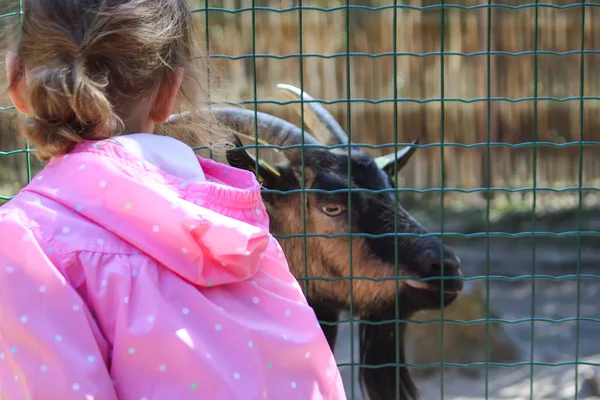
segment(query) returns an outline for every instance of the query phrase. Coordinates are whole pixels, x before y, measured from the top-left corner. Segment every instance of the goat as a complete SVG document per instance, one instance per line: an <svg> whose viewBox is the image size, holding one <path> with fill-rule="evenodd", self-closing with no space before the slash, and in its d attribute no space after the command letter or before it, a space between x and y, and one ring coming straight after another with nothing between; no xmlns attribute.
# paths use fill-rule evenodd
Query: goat
<svg viewBox="0 0 600 400"><path fill-rule="evenodd" d="M350 308L351 298L355 311L366 321L382 321L408 318L419 310L441 308L440 303L450 305L464 287L460 279L447 280L440 276L455 278L461 277L460 262L453 250L434 237L397 202L393 177L409 160L417 149L412 145L391 155L375 158L349 142L346 134L334 118L319 103L308 103L305 122L315 136L284 120L265 113L229 107L211 109L221 124L244 136L253 136L257 125L260 140L274 146L296 146L283 151L286 160L273 166L265 161L256 159L242 147L241 141L236 136L236 148L228 151L227 160L233 166L255 172L264 188L263 197L270 220L270 228L282 247L292 272L299 281L308 278L304 292L319 321L332 351L336 342L340 312ZM360 363L373 365L405 363L404 338L404 322L385 324L359 323ZM417 399L418 393L407 367L359 367L361 390L372 400L390 400L396 395L396 373L400 378L399 390L403 399ZM278 85L286 94L300 97L300 90L290 85ZM306 210L306 233L333 236L329 237L310 236L303 238L302 207ZM321 147L335 144L352 145L351 155L343 148L329 150ZM307 192L304 199L299 190L303 187L322 191ZM351 244L347 236L349 232L368 235L352 237ZM399 232L414 234L409 236L395 234L395 224ZM306 144L302 161L300 143ZM361 189L350 193L350 203L347 188ZM296 191L291 194L274 193L270 190L283 192ZM304 100L311 101L311 97L304 92ZM395 358L397 345L399 349L399 359ZM351 167L351 176L347 173L349 163ZM396 316L396 301L400 302ZM349 215L353 219L350 230Z"/></svg>

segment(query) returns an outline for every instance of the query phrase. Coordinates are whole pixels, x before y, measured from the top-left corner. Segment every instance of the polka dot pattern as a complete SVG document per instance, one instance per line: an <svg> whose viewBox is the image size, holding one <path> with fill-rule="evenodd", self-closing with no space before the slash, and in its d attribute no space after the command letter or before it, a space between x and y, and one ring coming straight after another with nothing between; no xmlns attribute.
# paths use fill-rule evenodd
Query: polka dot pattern
<svg viewBox="0 0 600 400"><path fill-rule="evenodd" d="M35 223L15 228L4 224L0 215L0 234L10 239L3 249L16 249L8 258L0 250L0 271L2 296L13 304L8 330L0 324L4 345L0 354L0 382L7 383L6 398L22 398L17 388L31 382L33 393L44 393L53 398L113 398L115 390L130 399L147 400L168 391L163 385L170 385L182 400L219 392L210 399L225 400L236 398L305 398L316 392L329 400L345 400L334 359L312 311L291 273L277 241L268 232L267 214L261 201L260 188L252 174L198 158L210 184L184 182L158 174L155 164L126 156L122 147L106 142L97 148L85 143L77 147L92 151L60 158L34 180L26 202L17 197L11 203L24 208L26 217L38 222L52 221L52 226L39 226L50 238L38 233ZM24 334L30 335L39 348L25 347ZM112 346L98 345L103 332L108 334ZM140 371L148 378L147 383L139 381ZM21 261L19 254L27 252L27 260ZM106 371L106 360L111 362L111 371ZM225 390L211 392L214 385ZM111 156L98 157L104 151Z"/></svg>

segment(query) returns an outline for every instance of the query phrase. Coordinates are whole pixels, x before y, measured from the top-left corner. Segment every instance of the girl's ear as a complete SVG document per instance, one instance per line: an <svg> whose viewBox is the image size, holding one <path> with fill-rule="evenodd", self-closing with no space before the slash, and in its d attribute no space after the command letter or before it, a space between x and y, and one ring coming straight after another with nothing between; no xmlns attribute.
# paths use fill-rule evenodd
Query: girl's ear
<svg viewBox="0 0 600 400"><path fill-rule="evenodd" d="M183 68L174 68L171 72L169 78L164 81L160 86L152 109L150 115L150 117L155 124L161 124L165 122L171 114L180 88L183 80L184 74Z"/></svg>
<svg viewBox="0 0 600 400"><path fill-rule="evenodd" d="M24 95L27 88L25 70L21 60L17 53L11 51L6 54L5 63L7 81L9 86L8 91L10 99L17 110L24 115L29 115L29 109L25 100L24 99Z"/></svg>

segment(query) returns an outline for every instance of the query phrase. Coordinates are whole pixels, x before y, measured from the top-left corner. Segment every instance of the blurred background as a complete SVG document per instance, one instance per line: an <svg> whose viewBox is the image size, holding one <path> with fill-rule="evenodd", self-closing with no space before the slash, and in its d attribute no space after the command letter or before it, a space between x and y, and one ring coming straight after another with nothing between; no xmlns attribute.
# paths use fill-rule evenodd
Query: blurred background
<svg viewBox="0 0 600 400"><path fill-rule="evenodd" d="M377 155L392 152L394 142L404 145L420 135L422 147L399 177L399 186L410 190L402 193L403 205L431 231L456 233L445 238L462 257L466 277L481 278L470 281L461 300L445 310L444 317L467 323L444 322L443 341L439 323L411 326L408 337L411 363L449 362L460 365L412 369L426 399L572 399L594 394L594 379L600 360L600 282L598 272L600 265L600 74L600 2L565 0L543 1L496 1L458 0L443 3L439 0L354 0L347 2L319 0L195 0L191 2L211 56L214 100L233 102L279 116L300 125L299 117L276 89L277 83L295 84L323 103L357 143L391 147L368 150ZM29 158L16 134L13 112L5 95L0 115L0 194L5 201L27 183ZM0 0L5 34L18 19L19 1ZM348 333L352 326L344 326L336 354L340 363L352 363ZM349 398L363 398L350 384L351 368L343 368ZM418 313L413 319L440 319L440 312ZM42 166L31 156L32 174Z"/></svg>

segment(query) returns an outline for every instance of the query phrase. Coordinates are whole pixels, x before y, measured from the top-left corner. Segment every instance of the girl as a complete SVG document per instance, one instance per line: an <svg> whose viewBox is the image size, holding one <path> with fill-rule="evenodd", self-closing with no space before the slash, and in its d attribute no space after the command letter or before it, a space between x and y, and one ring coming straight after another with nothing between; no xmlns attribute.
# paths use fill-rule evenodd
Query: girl
<svg viewBox="0 0 600 400"><path fill-rule="evenodd" d="M280 247L268 231L268 218L260 196L260 187L252 174L195 155L190 146L197 144L226 145L229 133L206 118L166 136L152 135L185 100L192 105L200 98L202 80L193 67L195 52L192 17L185 0L25 0L19 49L5 58L10 97L17 110L26 116L23 135L33 143L41 160L50 162L34 180L0 210L0 398L12 400L39 399L156 400L215 399L346 399L338 369L314 314L290 272Z"/></svg>

